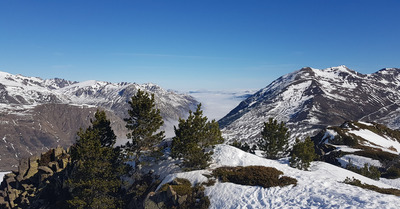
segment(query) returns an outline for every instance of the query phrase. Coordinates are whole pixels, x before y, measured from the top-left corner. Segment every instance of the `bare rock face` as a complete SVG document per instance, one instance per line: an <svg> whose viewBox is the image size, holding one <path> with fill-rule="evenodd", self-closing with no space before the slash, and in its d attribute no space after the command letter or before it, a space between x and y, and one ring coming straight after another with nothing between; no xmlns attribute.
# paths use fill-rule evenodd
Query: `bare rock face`
<svg viewBox="0 0 400 209"><path fill-rule="evenodd" d="M51 205L51 204L55 205L58 200L49 198L48 194L42 195L48 191L58 192L62 192L62 182L66 177L67 173L63 173L67 167L66 164L71 163L71 158L63 148L59 147L58 148L49 150L48 152L44 153L39 157L23 158L20 160L18 170L5 175L4 179L0 185L0 208L8 209L9 208L39 208ZM58 175L57 178L53 176Z"/></svg>
<svg viewBox="0 0 400 209"><path fill-rule="evenodd" d="M129 106L128 102L136 93L139 89L155 94L156 106L161 110L161 114L165 122L164 128L170 136L179 118L185 118L189 111L194 109L198 103L192 97L165 90L154 84L116 83L97 81L74 82L56 78L47 80L0 72L0 171L10 171L18 165L18 159L35 155L48 150L53 147L60 146L66 148L73 144L76 139L76 134L80 128L87 128L97 109L105 110L112 127L119 140L126 139L127 131L123 119L127 117Z"/></svg>
<svg viewBox="0 0 400 209"><path fill-rule="evenodd" d="M0 132L0 136L4 136L0 140L0 170L9 171L16 167L19 158L26 158L41 153L58 146L66 148L73 144L76 139L76 133L81 128L87 128L90 124L90 119L92 119L97 109L93 107L75 106L64 104L43 104L30 109L25 110L19 114L9 114L2 117L2 122ZM112 126L117 136L124 137L126 133L125 124L123 120L110 111L107 111L107 115L112 122ZM24 165L21 165L19 169L24 169Z"/></svg>
<svg viewBox="0 0 400 209"><path fill-rule="evenodd" d="M241 103L226 116L219 121L227 140L237 140L247 142L251 144L259 137L263 124L271 117L286 123L290 130L293 142L297 137L302 138L313 136L328 125L337 126L348 120L364 120L382 123L396 129L400 128L399 106L400 96L400 69L384 69L372 74L362 74L351 70L344 66L340 66L322 70L310 68L305 68L283 76L279 78Z"/></svg>

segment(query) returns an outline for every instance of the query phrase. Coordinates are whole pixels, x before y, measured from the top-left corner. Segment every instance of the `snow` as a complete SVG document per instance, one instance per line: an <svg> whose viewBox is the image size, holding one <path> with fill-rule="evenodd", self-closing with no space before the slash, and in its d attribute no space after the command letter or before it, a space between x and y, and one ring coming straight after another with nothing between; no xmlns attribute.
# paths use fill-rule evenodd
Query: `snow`
<svg viewBox="0 0 400 209"><path fill-rule="evenodd" d="M348 132L351 133L361 137L367 140L369 142L374 144L365 143L367 144L364 144L372 147L376 147L376 145L378 145L384 148L384 151L390 152L394 152L398 154L400 153L400 143L397 141L390 139L386 138L375 133L369 130L363 129L359 130L353 130ZM394 147L397 151L389 150L390 147Z"/></svg>
<svg viewBox="0 0 400 209"><path fill-rule="evenodd" d="M0 172L0 184L2 182L5 175L11 172Z"/></svg>
<svg viewBox="0 0 400 209"><path fill-rule="evenodd" d="M335 146L337 151L339 151L339 150L343 152L351 153L354 152L361 151L361 149L357 149L349 147L345 145L335 145L331 144L329 145ZM327 144L329 144L328 142Z"/></svg>
<svg viewBox="0 0 400 209"><path fill-rule="evenodd" d="M398 189L400 189L400 178L394 179L379 178L381 179L379 181L385 184L389 185Z"/></svg>
<svg viewBox="0 0 400 209"><path fill-rule="evenodd" d="M364 166L366 163L373 166L378 167L382 167L382 165L379 160L376 160L369 158L361 156L349 154L350 155L345 155L340 158L338 158L338 160L341 164L342 167L346 167L350 160L352 164L360 168Z"/></svg>
<svg viewBox="0 0 400 209"><path fill-rule="evenodd" d="M372 124L367 122L359 121L358 122L358 123L369 126L375 126Z"/></svg>
<svg viewBox="0 0 400 209"><path fill-rule="evenodd" d="M254 186L248 186L218 182L214 185L206 188L205 193L210 199L212 209L227 208L397 208L400 203L400 198L396 196L383 194L342 183L348 177L354 177L358 179L362 182L384 188L398 188L398 184L386 180L376 181L336 166L322 162L313 162L309 171L303 171L289 167L286 159L278 161L266 159L244 152L228 145L217 145L214 151L212 168L223 166L241 166L258 165L274 167L283 172L285 176L296 178L298 182L296 186L292 186L265 188ZM170 174L164 179L163 184L168 182L177 177L181 177L186 178L193 183L207 181L201 174L211 172L208 170L201 170L189 172Z"/></svg>

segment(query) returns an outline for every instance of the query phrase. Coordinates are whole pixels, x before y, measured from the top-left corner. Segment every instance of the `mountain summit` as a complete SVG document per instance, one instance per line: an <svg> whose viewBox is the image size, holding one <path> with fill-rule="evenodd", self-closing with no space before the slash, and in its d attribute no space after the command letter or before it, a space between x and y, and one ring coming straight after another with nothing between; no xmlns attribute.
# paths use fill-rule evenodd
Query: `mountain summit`
<svg viewBox="0 0 400 209"><path fill-rule="evenodd" d="M313 136L320 130L329 125L339 125L348 120L368 120L380 122L392 128L400 128L400 117L395 113L400 112L400 106L398 102L400 97L400 69L394 68L386 68L372 74L362 74L354 71L344 66L339 66L321 70L307 67L286 75L282 76L241 103L227 115L219 121L228 140L252 141L258 137L263 123L270 117L286 122L292 134L293 139L297 137Z"/></svg>

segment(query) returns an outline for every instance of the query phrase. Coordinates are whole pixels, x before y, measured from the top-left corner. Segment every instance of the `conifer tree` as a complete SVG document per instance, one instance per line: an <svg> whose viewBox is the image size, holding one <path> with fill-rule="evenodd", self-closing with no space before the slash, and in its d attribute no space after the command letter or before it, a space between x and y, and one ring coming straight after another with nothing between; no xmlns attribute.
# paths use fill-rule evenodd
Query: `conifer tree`
<svg viewBox="0 0 400 209"><path fill-rule="evenodd" d="M117 138L112 129L110 120L107 119L105 111L101 111L97 110L95 114L95 121L91 120L92 125L93 126L91 127L99 132L100 142L102 147L113 147L116 142L116 138Z"/></svg>
<svg viewBox="0 0 400 209"><path fill-rule="evenodd" d="M121 183L120 177L124 166L120 159L120 153L118 148L113 148L116 136L109 125L110 124L105 115L105 111L97 111L95 115L95 119L90 127L85 130L81 129L78 133L78 137L77 142L71 147L71 154L73 166L72 171L67 183L71 190L72 199L67 202L73 208L122 208L122 199L119 194Z"/></svg>
<svg viewBox="0 0 400 209"><path fill-rule="evenodd" d="M127 138L131 140L126 145L126 149L129 155L133 156L136 167L140 166L140 158L145 152L150 153L156 150L155 146L159 144L164 138L164 131L160 131L156 133L164 123L160 113L160 110L155 108L154 94L149 95L147 92L142 91L139 89L134 97L133 96L129 102L130 108L128 111L129 118L124 119L126 123L126 128L131 132L127 134Z"/></svg>
<svg viewBox="0 0 400 209"><path fill-rule="evenodd" d="M267 158L272 159L276 159L287 156L289 149L288 141L290 136L288 129L283 122L279 123L274 118L269 118L269 122L264 122L264 126L261 133L262 137L257 141L258 148L263 151L263 155Z"/></svg>
<svg viewBox="0 0 400 209"><path fill-rule="evenodd" d="M176 136L173 138L171 150L171 156L175 158L183 158L183 167L189 170L202 169L206 168L209 164L212 153L211 148L215 145L223 142L224 140L221 135L218 123L214 120L210 121L209 122L206 116L203 116L203 112L201 109L201 104L199 104L195 112L189 111L189 115L187 119L179 119L178 128L174 127Z"/></svg>
<svg viewBox="0 0 400 209"><path fill-rule="evenodd" d="M293 149L291 153L290 164L291 167L297 168L303 170L308 170L309 167L311 162L317 157L316 152L315 154L314 144L310 137L308 137L303 141L302 142L297 139L296 138L296 143L294 144Z"/></svg>

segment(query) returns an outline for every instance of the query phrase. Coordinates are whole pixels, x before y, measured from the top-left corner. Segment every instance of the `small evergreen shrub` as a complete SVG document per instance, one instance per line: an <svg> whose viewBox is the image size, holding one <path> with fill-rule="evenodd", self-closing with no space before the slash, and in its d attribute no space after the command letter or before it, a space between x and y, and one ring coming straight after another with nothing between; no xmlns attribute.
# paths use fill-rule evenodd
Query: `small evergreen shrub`
<svg viewBox="0 0 400 209"><path fill-rule="evenodd" d="M391 161L397 157L397 156L398 155L387 152L385 152L380 150L374 149L367 147L363 147L363 150L361 151L357 151L353 154L357 155L370 158L377 160L378 160L383 164Z"/></svg>
<svg viewBox="0 0 400 209"><path fill-rule="evenodd" d="M370 165L366 163L365 162L364 167L360 168L359 168L351 163L351 161L347 164L346 169L347 169L372 179L379 180L381 174L378 168L374 166Z"/></svg>
<svg viewBox="0 0 400 209"><path fill-rule="evenodd" d="M308 170L309 167L311 162L317 157L316 152L315 154L314 144L310 137L308 137L303 141L301 142L297 139L295 144L291 153L290 164L291 167L297 168L303 170Z"/></svg>
<svg viewBox="0 0 400 209"><path fill-rule="evenodd" d="M400 178L400 168L393 166L388 169L387 170L383 175L382 173L382 177L390 179L395 179Z"/></svg>
<svg viewBox="0 0 400 209"><path fill-rule="evenodd" d="M257 149L256 145L253 145L251 148L249 144L245 142L243 145L241 142L240 142L236 140L234 141L230 144L230 145L237 148L250 153L255 154L255 150Z"/></svg>
<svg viewBox="0 0 400 209"><path fill-rule="evenodd" d="M224 182L230 182L243 185L256 186L261 186L265 188L273 187L278 186L284 186L292 184L297 185L297 180L293 178L289 177L282 176L283 172L271 167L257 166L250 166L244 167L238 166L240 167L222 167L218 168L213 171L213 176L214 176Z"/></svg>
<svg viewBox="0 0 400 209"><path fill-rule="evenodd" d="M343 183L345 183L351 185L360 187L366 189L378 192L384 194L389 194L393 195L400 196L400 190L391 188L381 188L373 185L365 184L361 183L361 181L357 179L354 178L354 176L351 180L348 176Z"/></svg>

